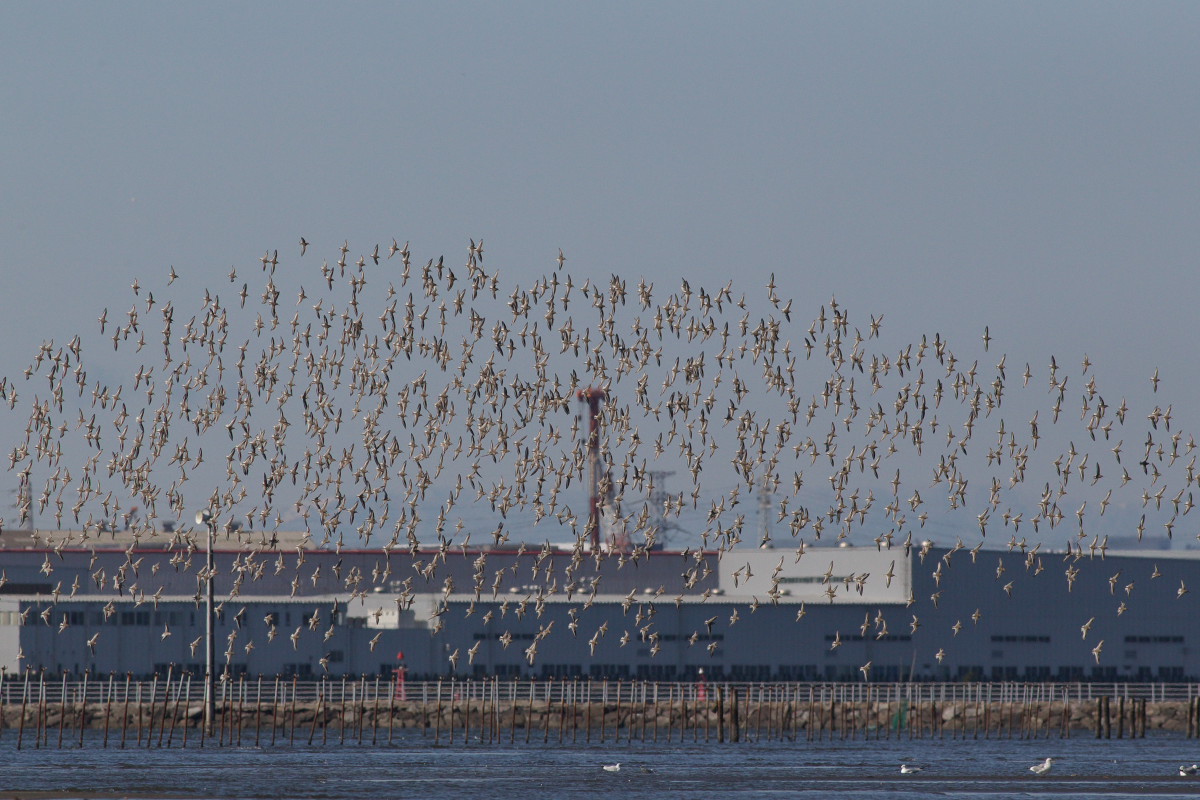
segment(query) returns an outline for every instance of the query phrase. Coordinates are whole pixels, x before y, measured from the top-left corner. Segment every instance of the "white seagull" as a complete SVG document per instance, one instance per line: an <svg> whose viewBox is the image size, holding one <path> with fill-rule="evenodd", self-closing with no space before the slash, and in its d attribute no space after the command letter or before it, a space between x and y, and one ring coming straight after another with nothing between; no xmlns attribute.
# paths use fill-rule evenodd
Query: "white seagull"
<svg viewBox="0 0 1200 800"><path fill-rule="evenodd" d="M901 774L913 774L921 771L923 767L915 766L910 766L903 763L900 767Z"/></svg>
<svg viewBox="0 0 1200 800"><path fill-rule="evenodd" d="M1200 765L1193 764L1189 766L1180 765L1178 769L1178 774L1181 776L1188 776L1195 775L1200 767Z"/></svg>
<svg viewBox="0 0 1200 800"><path fill-rule="evenodd" d="M611 772L615 773L620 771L620 762L617 763L603 766L603 770L607 772Z"/></svg>
<svg viewBox="0 0 1200 800"><path fill-rule="evenodd" d="M1046 773L1050 770L1053 763L1053 758L1048 757L1042 762L1029 767L1030 771L1038 775L1042 775Z"/></svg>

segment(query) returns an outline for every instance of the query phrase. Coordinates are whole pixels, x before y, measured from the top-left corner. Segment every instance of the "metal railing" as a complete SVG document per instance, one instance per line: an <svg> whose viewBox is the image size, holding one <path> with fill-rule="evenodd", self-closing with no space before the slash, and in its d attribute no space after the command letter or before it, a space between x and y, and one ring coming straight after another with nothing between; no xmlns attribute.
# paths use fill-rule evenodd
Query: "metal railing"
<svg viewBox="0 0 1200 800"><path fill-rule="evenodd" d="M313 703L318 702L389 702L425 703L483 700L506 703L547 702L561 703L644 704L704 701L714 696L718 687L728 697L735 691L745 698L760 702L808 700L844 703L875 702L952 703L1086 702L1103 698L1165 702L1189 702L1200 697L1200 683L1059 682L897 683L781 682L675 682L628 679L536 679L474 678L415 681L373 675L356 677L332 677L321 680L293 677L238 676L216 684L217 704ZM188 674L139 679L112 676L86 680L68 680L43 674L27 674L21 677L0 676L0 704L12 706L23 702L63 703L147 703L200 704L204 699L204 680Z"/></svg>

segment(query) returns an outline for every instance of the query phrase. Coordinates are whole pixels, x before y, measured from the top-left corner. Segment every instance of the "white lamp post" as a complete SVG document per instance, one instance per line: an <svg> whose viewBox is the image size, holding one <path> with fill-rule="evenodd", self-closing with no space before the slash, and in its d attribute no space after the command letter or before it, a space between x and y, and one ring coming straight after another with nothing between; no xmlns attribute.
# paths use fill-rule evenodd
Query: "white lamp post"
<svg viewBox="0 0 1200 800"><path fill-rule="evenodd" d="M206 560L206 603L205 610L206 624L205 647L204 719L205 735L212 736L215 713L215 695L214 686L215 664L214 621L214 562L213 553L215 524L211 513L206 510L195 513L196 526L205 526L207 533Z"/></svg>

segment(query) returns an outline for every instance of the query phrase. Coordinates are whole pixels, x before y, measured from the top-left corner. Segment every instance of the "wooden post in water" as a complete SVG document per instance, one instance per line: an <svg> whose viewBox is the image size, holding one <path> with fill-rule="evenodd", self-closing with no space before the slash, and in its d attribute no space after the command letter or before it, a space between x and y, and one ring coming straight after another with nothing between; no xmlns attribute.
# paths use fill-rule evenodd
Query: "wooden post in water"
<svg viewBox="0 0 1200 800"><path fill-rule="evenodd" d="M272 748L275 744L278 725L278 713L280 702L280 677L278 672L275 677L272 706L272 718L271 741ZM190 674L189 676L189 700L190 698Z"/></svg>
<svg viewBox="0 0 1200 800"><path fill-rule="evenodd" d="M45 720L45 706L46 698L44 669L39 670L39 683L38 685L39 695L35 712L35 749L40 749L43 745L43 736Z"/></svg>
<svg viewBox="0 0 1200 800"><path fill-rule="evenodd" d="M793 683L789 691L790 739L793 743L797 741L799 737L799 686Z"/></svg>
<svg viewBox="0 0 1200 800"><path fill-rule="evenodd" d="M137 747L140 748L142 739L143 729L142 708L143 710L142 691L142 685L140 679L136 685L136 704L137 724Z"/></svg>
<svg viewBox="0 0 1200 800"><path fill-rule="evenodd" d="M429 684L428 681L422 681L421 719L422 739L426 738L429 726L428 711L428 702L427 693Z"/></svg>
<svg viewBox="0 0 1200 800"><path fill-rule="evenodd" d="M602 688L601 692L602 696L600 712L600 742L602 745L605 741L606 733L607 703L608 691L608 682L606 677L602 683Z"/></svg>
<svg viewBox="0 0 1200 800"><path fill-rule="evenodd" d="M1024 739L1028 738L1029 720L1028 684L1022 684L1020 688L1021 692L1021 696L1017 708L1017 734L1019 739Z"/></svg>
<svg viewBox="0 0 1200 800"><path fill-rule="evenodd" d="M241 747L246 718L245 711L246 696L247 694L246 688L245 675L243 674L238 677L238 707L236 719L237 725L237 746Z"/></svg>
<svg viewBox="0 0 1200 800"><path fill-rule="evenodd" d="M842 740L848 739L853 740L857 738L858 726L857 712L858 706L858 684L843 684L839 689L840 693L841 735Z"/></svg>
<svg viewBox="0 0 1200 800"><path fill-rule="evenodd" d="M318 697L317 701L318 705L317 712L314 716L314 721L318 720L322 731L322 746L327 745L330 724L329 699L332 693L331 685L328 681L326 675L322 675L317 688Z"/></svg>
<svg viewBox="0 0 1200 800"><path fill-rule="evenodd" d="M317 723L323 712L324 690L324 679L317 686L317 699L312 720L310 726L310 730L307 744L311 746L314 740ZM323 731L326 727L322 725Z"/></svg>
<svg viewBox="0 0 1200 800"><path fill-rule="evenodd" d="M758 698L755 704L755 709L754 719L755 723L754 732L754 739L756 743L762 740L762 731L763 717L768 715L767 711L768 705L764 702L763 697L767 690L766 686L758 683ZM755 690L754 684L746 691L751 692Z"/></svg>
<svg viewBox="0 0 1200 800"><path fill-rule="evenodd" d="M393 738L394 724L396 713L396 696L398 689L398 677L394 672L389 683L388 694L389 698L388 709L388 745L393 744Z"/></svg>
<svg viewBox="0 0 1200 800"><path fill-rule="evenodd" d="M576 678L571 678L571 744L574 745L580 734L580 679Z"/></svg>
<svg viewBox="0 0 1200 800"><path fill-rule="evenodd" d="M184 693L185 715L183 721L183 736L181 746L186 749L187 745L190 726L188 714L187 710L190 705L192 676L190 670L186 675L186 683Z"/></svg>
<svg viewBox="0 0 1200 800"><path fill-rule="evenodd" d="M489 718L489 706L487 693L488 683L485 678L476 685L474 681L470 681L471 688L468 694L468 704L478 695L475 711L478 731L477 736L478 741L481 745L485 743ZM470 729L468 724L468 742L470 738L469 733Z"/></svg>
<svg viewBox="0 0 1200 800"><path fill-rule="evenodd" d="M57 749L62 749L64 727L67 714L67 671L63 671L60 693L60 707Z"/></svg>
<svg viewBox="0 0 1200 800"><path fill-rule="evenodd" d="M981 691L979 685L974 687L975 697L972 705L975 710L974 719L972 723L972 738L977 740L981 720L983 712L982 705L980 702Z"/></svg>
<svg viewBox="0 0 1200 800"><path fill-rule="evenodd" d="M225 726L230 714L226 713L225 704L226 694L228 683L222 679L220 682L220 698L215 704L214 717L213 721L216 727L218 741L217 743L218 747L223 747L225 740ZM213 691L215 699L216 689L214 685Z"/></svg>
<svg viewBox="0 0 1200 800"><path fill-rule="evenodd" d="M838 705L837 698L841 691L841 685L832 687L830 694L829 716L830 720L829 726L830 740L834 740L837 724L837 717ZM842 728L843 740L844 738L845 728L843 723Z"/></svg>
<svg viewBox="0 0 1200 800"><path fill-rule="evenodd" d="M815 703L815 688L810 684L808 688L808 695L805 724L806 740L810 742L814 740L814 730L813 726Z"/></svg>
<svg viewBox="0 0 1200 800"><path fill-rule="evenodd" d="M616 687L616 700L614 730L614 742L619 744L621 737L621 707L622 681L618 680Z"/></svg>
<svg viewBox="0 0 1200 800"><path fill-rule="evenodd" d="M990 738L991 708L991 688L989 683L988 690L988 695L986 699L982 701L983 722L984 736L985 740Z"/></svg>
<svg viewBox="0 0 1200 800"><path fill-rule="evenodd" d="M163 705L159 725L159 735L157 747L161 748L163 742L165 730L167 726L166 721L167 711L169 707L169 701L170 689L173 678L173 663L168 668L167 680L166 678L163 700ZM149 747L149 741L147 746Z"/></svg>
<svg viewBox="0 0 1200 800"><path fill-rule="evenodd" d="M473 695L473 681L468 678L463 681L463 693L464 722L463 741L465 745L469 745L471 738L471 706Z"/></svg>
<svg viewBox="0 0 1200 800"><path fill-rule="evenodd" d="M531 676L529 682L528 699L525 710L525 721L524 728L526 745L530 742L532 723L532 717L535 694L536 679Z"/></svg>
<svg viewBox="0 0 1200 800"><path fill-rule="evenodd" d="M225 693L229 699L226 705L226 712L228 717L229 739L229 746L240 746L241 730L241 704L240 685L227 670L225 674L227 689Z"/></svg>
<svg viewBox="0 0 1200 800"><path fill-rule="evenodd" d="M689 718L686 685L681 683L680 688L680 741L681 743L685 740Z"/></svg>
<svg viewBox="0 0 1200 800"><path fill-rule="evenodd" d="M731 719L730 723L731 731L731 738L733 743L740 743L739 691L737 685L731 686Z"/></svg>
<svg viewBox="0 0 1200 800"><path fill-rule="evenodd" d="M771 689L771 710L769 732L769 740L776 738L780 741L785 741L785 727L787 723L787 685L773 685Z"/></svg>
<svg viewBox="0 0 1200 800"><path fill-rule="evenodd" d="M543 744L548 743L549 735L549 726L551 715L551 700L554 684L552 676L546 684L546 692L545 705L543 719Z"/></svg>
<svg viewBox="0 0 1200 800"><path fill-rule="evenodd" d="M291 719L289 727L289 746L294 746L297 717L297 698L298 676L293 674L291 693L290 713Z"/></svg>
<svg viewBox="0 0 1200 800"><path fill-rule="evenodd" d="M559 715L558 738L558 744L563 744L565 735L565 730L567 723L567 692L574 693L574 684L572 684L568 690L568 685L564 679L559 685Z"/></svg>
<svg viewBox="0 0 1200 800"><path fill-rule="evenodd" d="M379 676L376 674L374 682L373 726L372 741L373 746L377 744L378 736L379 710Z"/></svg>
<svg viewBox="0 0 1200 800"><path fill-rule="evenodd" d="M79 732L78 747L82 750L84 739L84 730L86 722L87 695L89 672L85 669L81 694L80 709L78 726ZM4 710L2 705L0 705L0 722L2 722L4 714ZM0 673L0 687L2 687L3 673Z"/></svg>
<svg viewBox="0 0 1200 800"><path fill-rule="evenodd" d="M440 734L442 710L442 680L440 677L437 682L437 697L435 715L435 745L440 744Z"/></svg>
<svg viewBox="0 0 1200 800"><path fill-rule="evenodd" d="M171 716L171 724L167 739L167 744L168 750L172 746L174 731L180 715L180 706L183 696L184 675L180 674L176 689L175 703L173 712Z"/></svg>
<svg viewBox="0 0 1200 800"><path fill-rule="evenodd" d="M705 695L697 704L703 715L704 723L705 743L707 744L710 740L710 718L709 705L710 701L707 696L707 688L705 688ZM644 742L644 734L643 739Z"/></svg>
<svg viewBox="0 0 1200 800"><path fill-rule="evenodd" d="M124 703L122 717L122 722L121 741L120 748L125 749L128 720L129 720L129 701L131 673L127 673L124 690Z"/></svg>
<svg viewBox="0 0 1200 800"><path fill-rule="evenodd" d="M648 695L647 689L648 685L646 681L642 680L642 731L641 736L643 744L646 742L646 713L648 709L647 703ZM704 740L708 741L708 722L704 723ZM633 739L631 734L630 739Z"/></svg>
<svg viewBox="0 0 1200 800"><path fill-rule="evenodd" d="M585 707L586 711L585 730L585 743L590 744L591 735L592 707L592 679L589 677L587 681L586 688Z"/></svg>
<svg viewBox="0 0 1200 800"><path fill-rule="evenodd" d="M514 677L509 687L510 691L509 712L510 744L515 743L515 729L517 710L518 678Z"/></svg>
<svg viewBox="0 0 1200 800"><path fill-rule="evenodd" d="M235 747L236 683L227 669L222 673L221 710L221 717L220 725L222 729L228 728L228 746Z"/></svg>
<svg viewBox="0 0 1200 800"><path fill-rule="evenodd" d="M37 748L48 747L48 691L45 679L44 667L41 671L39 681L39 700Z"/></svg>
<svg viewBox="0 0 1200 800"><path fill-rule="evenodd" d="M262 686L262 676L259 672L256 683L255 718L255 748L259 747L261 738L261 716L262 706L261 702Z"/></svg>
<svg viewBox="0 0 1200 800"><path fill-rule="evenodd" d="M672 742L674 733L674 704L675 684L670 682L667 686L667 710L668 714L667 725L667 735L666 739L668 744Z"/></svg>
<svg viewBox="0 0 1200 800"><path fill-rule="evenodd" d="M480 742L489 744L501 741L499 714L498 677L485 678L481 681L479 691L480 698L479 712L480 716L479 731Z"/></svg>
<svg viewBox="0 0 1200 800"><path fill-rule="evenodd" d="M722 688L719 684L716 688L717 718L717 729L718 743L724 743L725 739L724 714L724 693Z"/></svg>
<svg viewBox="0 0 1200 800"><path fill-rule="evenodd" d="M367 684L365 674L361 674L359 684L357 712L357 741L358 745L362 745L365 723L366 693Z"/></svg>
<svg viewBox="0 0 1200 800"><path fill-rule="evenodd" d="M104 729L103 742L103 747L107 750L108 744L112 700L114 685L114 676L110 671L110 678L108 684L108 689L105 707Z"/></svg>
<svg viewBox="0 0 1200 800"><path fill-rule="evenodd" d="M344 746L345 740L346 714L346 678L344 674L341 677L341 690L338 716L339 720L339 744Z"/></svg>
<svg viewBox="0 0 1200 800"><path fill-rule="evenodd" d="M339 731L339 745L345 745L348 727L350 740L353 741L359 726L358 722L359 718L358 709L360 705L360 687L357 681L351 680L347 681L343 675L343 691L341 703L342 722ZM453 743L453 690L451 696L451 743ZM348 685L349 695L347 700L346 689Z"/></svg>
<svg viewBox="0 0 1200 800"><path fill-rule="evenodd" d="M660 709L658 697L659 687L659 682L655 681L653 685L652 699L651 703L654 711L653 720L653 738L654 744L658 742L659 735Z"/></svg>
<svg viewBox="0 0 1200 800"><path fill-rule="evenodd" d="M18 723L18 731L17 750L22 749L23 739L23 735L25 724L26 710L30 687L29 684L29 674L26 670L22 692L22 700L19 720Z"/></svg>
<svg viewBox="0 0 1200 800"><path fill-rule="evenodd" d="M897 686L882 686L877 691L877 701L880 706L879 710L882 730L877 732L877 739L882 738L890 740L892 733L893 723L898 724L898 719L893 711L893 703L892 698Z"/></svg>

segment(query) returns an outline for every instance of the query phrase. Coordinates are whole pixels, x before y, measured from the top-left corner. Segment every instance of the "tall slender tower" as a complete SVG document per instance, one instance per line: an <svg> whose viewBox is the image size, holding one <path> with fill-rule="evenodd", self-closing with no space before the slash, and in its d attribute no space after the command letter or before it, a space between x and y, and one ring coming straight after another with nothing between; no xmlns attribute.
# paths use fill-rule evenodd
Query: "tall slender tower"
<svg viewBox="0 0 1200 800"><path fill-rule="evenodd" d="M761 548L771 548L771 515L774 503L774 498L771 486L771 476L765 472L760 479L758 493L758 517Z"/></svg>
<svg viewBox="0 0 1200 800"><path fill-rule="evenodd" d="M647 499L649 509L647 534L653 536L654 542L652 549L660 550L665 548L668 530L682 530L675 522L667 519L666 506L670 494L666 489L666 479L675 473L670 470L649 470L650 488Z"/></svg>
<svg viewBox="0 0 1200 800"><path fill-rule="evenodd" d="M601 472L599 442L599 421L600 405L606 397L605 390L598 388L590 387L578 390L577 397L580 401L586 403L588 408L588 432L587 437L588 459L589 515L586 531L590 531L593 552L600 550L600 510Z"/></svg>

